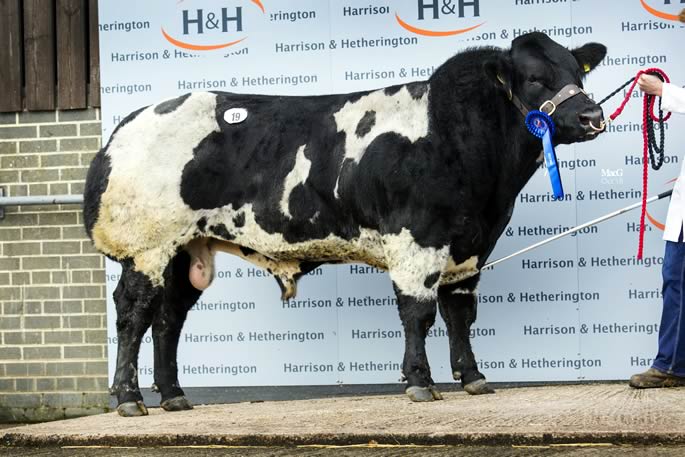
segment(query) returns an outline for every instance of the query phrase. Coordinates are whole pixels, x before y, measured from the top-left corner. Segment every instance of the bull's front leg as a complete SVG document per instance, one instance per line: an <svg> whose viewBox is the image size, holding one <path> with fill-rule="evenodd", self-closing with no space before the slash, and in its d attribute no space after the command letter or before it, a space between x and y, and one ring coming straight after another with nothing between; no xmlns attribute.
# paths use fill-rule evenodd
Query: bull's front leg
<svg viewBox="0 0 685 457"><path fill-rule="evenodd" d="M494 393L493 389L487 384L485 377L478 369L471 345L470 338L470 329L477 316L477 294L476 290L479 279L478 275L455 284L446 285L439 288L439 300L440 312L446 324L449 340L451 366L454 379L461 382L465 391L472 395Z"/></svg>
<svg viewBox="0 0 685 457"><path fill-rule="evenodd" d="M400 317L404 328L405 338L405 350L402 368L403 375L408 384L405 391L411 400L417 402L441 400L442 396L435 386L433 381L425 347L425 340L428 331L434 323L436 315L437 300L404 295L395 284Z"/></svg>
<svg viewBox="0 0 685 457"><path fill-rule="evenodd" d="M441 400L442 396L435 387L425 349L425 341L428 331L434 323L437 311L439 278L446 265L447 257L447 248L440 249L419 247L405 232L385 244L388 258L389 273L393 283L398 302L399 313L405 333L405 350L402 368L403 375L408 384L406 392L410 399L417 402Z"/></svg>

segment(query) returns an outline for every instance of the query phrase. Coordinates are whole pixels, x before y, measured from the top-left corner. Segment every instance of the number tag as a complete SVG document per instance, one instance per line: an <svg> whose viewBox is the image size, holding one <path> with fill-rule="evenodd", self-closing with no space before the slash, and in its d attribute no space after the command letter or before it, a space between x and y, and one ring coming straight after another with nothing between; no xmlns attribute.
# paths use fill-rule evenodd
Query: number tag
<svg viewBox="0 0 685 457"><path fill-rule="evenodd" d="M231 124L235 124L243 122L247 118L248 114L247 110L243 108L231 108L224 113L224 119L227 123Z"/></svg>

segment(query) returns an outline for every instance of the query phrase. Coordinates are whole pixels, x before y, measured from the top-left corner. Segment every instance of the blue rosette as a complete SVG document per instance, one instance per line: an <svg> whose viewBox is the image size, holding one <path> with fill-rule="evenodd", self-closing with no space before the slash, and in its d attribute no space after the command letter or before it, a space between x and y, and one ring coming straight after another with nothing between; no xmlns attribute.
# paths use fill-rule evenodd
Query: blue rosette
<svg viewBox="0 0 685 457"><path fill-rule="evenodd" d="M555 199L560 200L564 198L564 193L557 161L556 155L552 141L555 131L555 125L551 117L547 113L537 110L533 110L528 113L525 120L526 126L530 133L542 140L544 154L544 158L550 179Z"/></svg>

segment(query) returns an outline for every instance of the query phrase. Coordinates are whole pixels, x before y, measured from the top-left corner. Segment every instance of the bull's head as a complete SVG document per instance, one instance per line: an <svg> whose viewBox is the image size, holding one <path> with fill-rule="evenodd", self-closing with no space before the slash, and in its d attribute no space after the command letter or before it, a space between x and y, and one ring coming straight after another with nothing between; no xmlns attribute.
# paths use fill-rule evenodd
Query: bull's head
<svg viewBox="0 0 685 457"><path fill-rule="evenodd" d="M516 38L512 43L511 49L485 64L486 73L493 83L525 114L528 110L537 109L551 114L556 126L556 133L553 143L571 143L593 139L604 127L604 119L601 107L584 93L582 82L583 77L600 63L606 53L606 47L597 43L589 43L570 51L549 38L544 33L534 32Z"/></svg>

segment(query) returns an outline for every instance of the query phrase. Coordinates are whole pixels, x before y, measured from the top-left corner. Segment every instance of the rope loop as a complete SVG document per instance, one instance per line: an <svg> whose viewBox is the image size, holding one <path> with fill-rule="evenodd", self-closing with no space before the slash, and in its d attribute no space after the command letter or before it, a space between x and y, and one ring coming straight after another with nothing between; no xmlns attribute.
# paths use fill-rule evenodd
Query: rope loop
<svg viewBox="0 0 685 457"><path fill-rule="evenodd" d="M668 112L665 116L661 107L661 97L659 97L658 108L658 116L654 114L656 96L644 93L643 100L642 127L643 141L643 160L642 201L637 259L642 259L643 255L648 182L648 164L650 163L654 170L660 169L664 162L664 151L665 135L664 122L668 120L672 113ZM600 105L605 102L627 86L631 84L621 104L610 116L611 122L620 115L630 99L633 91L641 75L647 74L656 76L668 84L670 80L664 71L656 67L652 67L638 72L636 76L632 78L599 102ZM659 138L659 144L657 145L654 122L658 123L660 127Z"/></svg>

